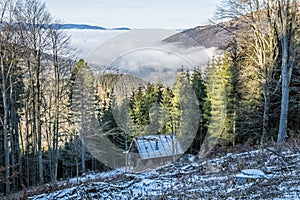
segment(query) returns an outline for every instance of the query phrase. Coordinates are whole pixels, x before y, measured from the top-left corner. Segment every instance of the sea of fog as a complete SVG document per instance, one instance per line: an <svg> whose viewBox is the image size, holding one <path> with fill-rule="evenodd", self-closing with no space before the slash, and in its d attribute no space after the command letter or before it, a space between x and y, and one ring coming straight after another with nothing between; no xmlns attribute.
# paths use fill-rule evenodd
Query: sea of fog
<svg viewBox="0 0 300 200"><path fill-rule="evenodd" d="M118 69L119 72L130 74L148 81L158 81L171 84L178 73L179 69L190 70L199 67L202 69L208 64L210 60L216 53L216 48L205 48L201 46L187 47L180 42L172 43L163 42L163 40L179 32L175 30L152 29L136 30L78 30L72 29L67 31L71 34L71 43L72 47L77 49L79 53L79 58L83 58L92 66L95 71L101 71L109 69Z"/></svg>
<svg viewBox="0 0 300 200"><path fill-rule="evenodd" d="M93 50L104 42L120 34L127 32L126 30L87 30L75 29L71 29L66 31L68 32L66 33L70 34L71 38L71 44L72 48L75 48L78 52L78 57L86 60L88 56Z"/></svg>

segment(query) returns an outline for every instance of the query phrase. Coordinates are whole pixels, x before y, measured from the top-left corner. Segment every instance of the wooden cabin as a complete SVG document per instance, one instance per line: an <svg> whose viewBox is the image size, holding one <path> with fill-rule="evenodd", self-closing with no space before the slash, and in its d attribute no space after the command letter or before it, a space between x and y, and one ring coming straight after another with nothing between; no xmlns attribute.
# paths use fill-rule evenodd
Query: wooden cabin
<svg viewBox="0 0 300 200"><path fill-rule="evenodd" d="M146 167L158 166L166 163L175 161L177 159L184 153L179 141L175 135L149 135L145 136L135 137L132 141L128 151L127 161L127 165L134 168L139 167L143 168Z"/></svg>

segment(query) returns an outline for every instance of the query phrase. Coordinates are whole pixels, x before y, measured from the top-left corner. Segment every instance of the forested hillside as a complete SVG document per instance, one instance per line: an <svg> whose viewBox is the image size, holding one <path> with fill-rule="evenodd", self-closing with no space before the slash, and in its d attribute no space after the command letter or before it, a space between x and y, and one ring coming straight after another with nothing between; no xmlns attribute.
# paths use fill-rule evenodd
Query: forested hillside
<svg viewBox="0 0 300 200"><path fill-rule="evenodd" d="M226 132L236 135L235 139L241 141L262 139L268 141L277 141L278 131L280 132L278 140L282 141L286 138L299 133L299 119L298 115L299 109L299 41L299 1L280 1L276 3L269 1L225 1L218 6L216 16L217 19L225 20L225 22L189 29L165 39L164 42L173 42L182 44L188 46L193 46L218 47L224 51L223 57L216 57L209 70L213 71L213 75L207 74L208 80L207 85L213 79L218 79L222 78L228 100L227 109L227 117L232 117L227 122Z"/></svg>
<svg viewBox="0 0 300 200"><path fill-rule="evenodd" d="M253 145L265 145L273 142L284 143L288 139L300 137L300 67L299 59L300 17L299 0L258 1L250 0L224 0L218 9L217 18L228 22L182 32L184 38L173 36L164 42L180 42L187 46L219 47L222 51L222 55L216 56L205 66L195 66L194 70L187 71L183 66L178 72L174 85L165 85L160 82L148 82L128 74L124 74L119 70L94 72L91 66L82 59L78 59L75 50L70 47L70 36L59 27L60 22L51 15L43 3L38 0L0 0L0 86L1 91L0 106L0 193L8 195L18 191L25 193L30 187L78 176L93 171L104 171L116 167L125 167L114 163L113 167L109 164L98 144L105 140L109 140L115 149L121 150L112 157L118 158L123 156L135 136L162 134L176 135L180 140L185 152L203 158L215 147L222 149L242 144ZM298 153L299 147L296 141L294 150Z"/></svg>

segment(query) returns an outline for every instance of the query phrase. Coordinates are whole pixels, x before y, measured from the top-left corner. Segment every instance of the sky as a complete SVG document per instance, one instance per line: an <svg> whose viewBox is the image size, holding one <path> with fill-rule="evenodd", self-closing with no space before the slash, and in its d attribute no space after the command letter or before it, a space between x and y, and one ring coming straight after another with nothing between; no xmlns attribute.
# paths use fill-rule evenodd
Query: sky
<svg viewBox="0 0 300 200"><path fill-rule="evenodd" d="M213 18L216 6L222 0L142 0L41 0L46 3L46 5L53 16L61 20L65 23L85 24L96 25L108 28L122 27L137 28L151 28L174 29L182 29L196 27L196 26L208 24L208 19Z"/></svg>

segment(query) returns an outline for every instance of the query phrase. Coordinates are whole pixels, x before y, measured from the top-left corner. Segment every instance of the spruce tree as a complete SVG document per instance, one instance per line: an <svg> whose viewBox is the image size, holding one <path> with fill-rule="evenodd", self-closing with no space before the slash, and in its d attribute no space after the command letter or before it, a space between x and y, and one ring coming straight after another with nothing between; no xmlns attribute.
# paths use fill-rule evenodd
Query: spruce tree
<svg viewBox="0 0 300 200"><path fill-rule="evenodd" d="M174 132L172 124L172 111L173 107L172 104L172 100L174 96L172 91L170 87L166 86L164 86L162 90L162 97L160 105L160 115L159 120L161 128L162 126L161 133L164 134L170 134Z"/></svg>
<svg viewBox="0 0 300 200"><path fill-rule="evenodd" d="M200 156L204 156L211 151L211 150L220 138L224 142L227 138L225 131L224 133L226 114L226 95L225 88L224 84L222 80L220 60L214 58L210 67L209 65L207 69L208 70L207 75L207 93L206 104L210 109L208 116L209 121L208 122L208 134L204 141L204 143L201 148L200 152Z"/></svg>
<svg viewBox="0 0 300 200"><path fill-rule="evenodd" d="M86 137L93 133L93 127L95 111L95 107L94 84L94 78L93 73L91 69L84 60L80 59L78 62L73 72L73 78L74 82L73 84L72 105L72 109L74 113L74 121L81 139L82 143L81 155L82 165L82 170L83 174L86 170L85 161L86 157L85 142L85 137Z"/></svg>
<svg viewBox="0 0 300 200"><path fill-rule="evenodd" d="M234 66L229 53L227 52L226 51L224 55L220 61L221 72L221 76L223 83L225 91L226 99L226 117L224 127L224 134L226 135L226 139L234 145L235 141L236 131L236 99L237 91L236 89L237 85L235 85L236 81L235 78L237 77L234 70Z"/></svg>
<svg viewBox="0 0 300 200"><path fill-rule="evenodd" d="M133 131L133 135L143 135L145 131L146 121L145 113L146 113L145 109L144 100L144 92L142 87L140 87L136 90L138 91L133 92L131 99L131 110L130 115L132 123L131 128Z"/></svg>
<svg viewBox="0 0 300 200"><path fill-rule="evenodd" d="M198 67L193 70L191 80L192 87L197 97L199 108L199 123L196 135L192 145L191 146L191 153L198 153L198 152L207 132L207 115L208 109L205 108L205 101L207 97L207 93L205 81L203 80L203 76L201 72L201 69Z"/></svg>
<svg viewBox="0 0 300 200"><path fill-rule="evenodd" d="M173 131L172 133L176 135L180 142L183 149L188 149L193 141L196 135L198 128L198 124L200 117L199 106L198 102L197 97L191 83L191 77L189 71L185 72L181 71L177 75L173 89L173 97L171 101L172 102L171 119L171 126Z"/></svg>

